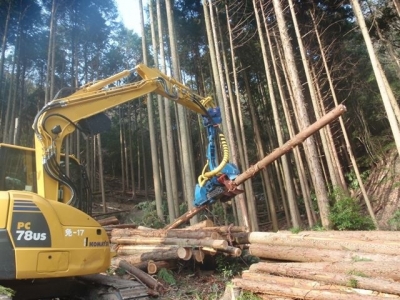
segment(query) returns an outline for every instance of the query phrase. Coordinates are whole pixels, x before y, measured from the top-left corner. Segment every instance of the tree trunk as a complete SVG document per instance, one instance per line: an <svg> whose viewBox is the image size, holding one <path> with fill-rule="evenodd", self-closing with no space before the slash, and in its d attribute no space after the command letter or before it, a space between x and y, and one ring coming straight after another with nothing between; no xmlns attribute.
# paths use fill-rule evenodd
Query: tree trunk
<svg viewBox="0 0 400 300"><path fill-rule="evenodd" d="M179 105L178 108L179 130L181 138L181 150L182 148L181 156L182 160L183 184L185 191L185 195L189 210L193 208L194 186L195 180L193 171L194 169L192 165L193 159L193 154L191 151L189 130L188 132L187 116L183 107ZM178 52L177 49L173 15L173 7L171 4L171 0L166 0L168 31L171 50L172 72L173 77L179 81L181 81ZM191 223L193 224L198 222L197 216L193 216Z"/></svg>
<svg viewBox="0 0 400 300"><path fill-rule="evenodd" d="M222 97L219 104L221 108L221 112L222 116L225 120L223 124L223 131L227 133L226 135L229 142L229 148L232 157L232 161L237 167L239 161L235 143L234 142L235 139L233 135L234 130L232 124L231 117L229 111L229 105L226 93L222 93ZM218 25L214 18L214 11L212 1L209 1L209 11L212 34L215 51L215 55L217 64L217 74L220 81L215 84L219 84L222 90L225 86L225 82L223 74L223 69L221 57L220 52L218 48L218 43L223 43L223 39L218 39L217 28ZM239 222L242 221L244 223L239 225L249 226L250 222L253 226L257 226L257 220L248 220L246 202L243 192L237 196L237 200L239 203L239 208L238 212L239 216ZM255 201L252 199L246 199L249 201Z"/></svg>
<svg viewBox="0 0 400 300"><path fill-rule="evenodd" d="M176 218L173 198L172 193L172 180L170 172L170 162L168 158L168 151L166 135L165 117L163 101L165 101L161 95L157 95L160 127L161 134L162 153L161 157L163 162L165 183L166 187L168 208L169 220L171 221ZM153 52L153 58L155 63L155 67L159 70L158 57L158 46L156 38L155 27L156 26L154 18L153 9L153 3L152 1L149 2L150 20L151 32ZM158 30L162 30L162 24L159 24ZM162 39L162 34L158 37ZM159 45L163 46L162 42Z"/></svg>
<svg viewBox="0 0 400 300"><path fill-rule="evenodd" d="M249 165L248 161L247 146L244 130L242 107L240 99L240 95L237 70L235 52L234 39L230 21L231 20L229 12L228 5L225 6L227 25L229 36L231 59L235 91L235 96L232 95L231 86L229 78L229 72L226 72L228 86L230 93L230 99L231 105L236 109L231 109L233 122L234 122L233 127L235 129L235 133L238 146L238 152L240 160L240 166L243 167ZM256 210L255 205L255 201L250 201L247 206L250 216L250 220L255 220L251 223L254 231L258 226ZM252 181L246 181L245 184L246 199L254 199ZM252 94L249 94L249 90L246 86L246 93L250 100ZM233 5L243 5L243 3L237 2L230 4ZM236 210L239 207L235 205ZM236 98L236 102L232 100ZM248 224L244 224L242 225L248 226ZM226 65L225 69L228 69ZM239 221L238 224L242 222Z"/></svg>
<svg viewBox="0 0 400 300"><path fill-rule="evenodd" d="M351 145L350 140L347 133L347 130L342 117L339 117L339 120L346 146L346 149L349 155L352 165L354 171L362 193L364 201L367 205L368 211L378 230L379 227L373 210L367 193L362 179L358 167ZM318 43L319 44L321 56L323 61L324 67L329 84L332 97L336 106L340 103L338 102L330 70L328 66L326 57L324 49L317 26L315 20L313 13L311 13L311 16Z"/></svg>
<svg viewBox="0 0 400 300"><path fill-rule="evenodd" d="M381 95L383 103L394 138L395 144L398 152L400 155L400 133L399 124L396 118L390 99L389 94L389 89L391 93L392 92L390 88L385 83L384 77L386 77L380 65L380 63L375 53L369 33L362 12L359 2L354 0L349 0L359 25L366 44L375 76ZM396 103L392 105L398 105Z"/></svg>
<svg viewBox="0 0 400 300"><path fill-rule="evenodd" d="M290 139L295 135L294 130L294 126L289 109L289 106L286 99L284 90L282 87L283 85L280 78L277 65L277 61L283 61L281 53L278 48L276 52L272 46L269 27L268 26L268 22L264 21L265 28L268 41L269 41L270 51L272 58L272 63L274 67L274 71L281 100ZM317 220L317 218L311 202L311 194L310 189L306 175L306 167L303 163L301 156L300 150L296 147L294 150L294 158L297 169L300 184L301 192L303 197L307 215L308 225L310 227L314 226L314 225ZM285 66L283 63L283 71L284 77L288 83ZM288 91L290 95L290 98L294 98L291 94L291 90L289 87ZM276 35L273 34L275 43L277 45ZM275 54L273 53L278 52Z"/></svg>
<svg viewBox="0 0 400 300"><path fill-rule="evenodd" d="M155 195L156 209L158 218L162 221L164 221L164 216L162 208L162 195L161 182L159 170L159 162L157 150L156 131L154 117L154 110L152 100L152 96L149 94L147 97L148 121L149 127L151 150L151 158L153 175L153 179ZM143 56L143 60L144 64L148 65L147 53L147 49L146 36L144 28L144 21L142 0L139 0L139 6L141 21L142 46Z"/></svg>
<svg viewBox="0 0 400 300"><path fill-rule="evenodd" d="M289 76L294 93L296 106L299 116L299 122L301 130L309 126L310 123L305 102L305 99L295 61L291 43L287 30L283 12L280 0L272 0L276 16L286 61L289 73ZM318 154L315 139L312 137L306 140L305 146L307 149L306 154L309 161L310 170L319 208L322 225L326 228L331 228L331 223L329 217L329 200L325 184L323 179L321 167L318 158Z"/></svg>
<svg viewBox="0 0 400 300"><path fill-rule="evenodd" d="M282 129L280 118L278 113L277 102L275 96L270 68L270 64L269 59L267 54L266 43L264 37L260 19L257 9L256 0L253 0L253 5L255 12L257 23L258 32L260 40L264 63L264 67L266 74L270 100L271 104L276 135L278 140L278 144L282 145L284 141L281 129ZM297 228L301 228L301 221L300 216L297 205L291 173L289 169L289 164L287 158L287 156L283 155L282 160L283 174L285 182L287 201L288 201L292 224L293 227ZM264 17L264 23L267 21ZM263 16L265 14L262 12Z"/></svg>
<svg viewBox="0 0 400 300"><path fill-rule="evenodd" d="M8 1L10 2L8 4L7 15L5 19L4 29L3 33L1 50L0 69L0 99L6 98L5 97L5 89L3 89L4 68L5 62L5 54L6 50L7 42L8 31L10 18L12 1ZM2 106L0 111L0 113L3 108ZM0 121L0 126L3 125Z"/></svg>
<svg viewBox="0 0 400 300"><path fill-rule="evenodd" d="M166 137L167 141L168 157L170 175L169 176L171 180L171 196L174 202L175 218L179 215L178 183L178 178L176 170L175 146L174 141L173 135L174 131L172 127L171 110L171 105L165 104L164 108L165 108ZM157 14L158 34L158 38L160 53L160 68L162 72L167 73L167 68L165 62L165 56L163 35L162 18L160 0L157 0ZM170 218L170 223L172 220Z"/></svg>

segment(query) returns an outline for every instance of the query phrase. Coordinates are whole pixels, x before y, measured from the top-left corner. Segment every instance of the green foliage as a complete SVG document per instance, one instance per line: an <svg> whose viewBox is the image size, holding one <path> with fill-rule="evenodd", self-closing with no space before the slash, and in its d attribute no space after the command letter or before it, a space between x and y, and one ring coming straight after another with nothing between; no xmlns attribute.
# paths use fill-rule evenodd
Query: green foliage
<svg viewBox="0 0 400 300"><path fill-rule="evenodd" d="M359 189L360 186L356 175L354 171L353 170L350 172L345 174L345 176L348 181L348 188L354 190ZM368 171L361 172L360 176L363 182L369 177L370 173L369 169Z"/></svg>
<svg viewBox="0 0 400 300"><path fill-rule="evenodd" d="M356 256L351 259L355 262L371 261L373 260L370 259L357 256Z"/></svg>
<svg viewBox="0 0 400 300"><path fill-rule="evenodd" d="M227 279L239 274L243 271L244 267L243 260L242 262L241 258L237 258L221 255L217 255L216 258L216 271L221 274L223 278Z"/></svg>
<svg viewBox="0 0 400 300"><path fill-rule="evenodd" d="M314 225L311 229L313 231L325 231L326 229L327 228L323 227L321 223L318 223Z"/></svg>
<svg viewBox="0 0 400 300"><path fill-rule="evenodd" d="M137 209L141 210L141 213L131 219L131 222L144 226L154 228L154 229L163 228L166 224L161 220L160 219L157 214L156 205L155 201L144 201L137 204Z"/></svg>
<svg viewBox="0 0 400 300"><path fill-rule="evenodd" d="M176 285L176 280L174 276L172 271L165 268L161 268L157 275L158 275L158 277L170 285Z"/></svg>
<svg viewBox="0 0 400 300"><path fill-rule="evenodd" d="M296 234L300 232L301 230L301 228L299 227L293 227L295 228L290 228L291 233Z"/></svg>
<svg viewBox="0 0 400 300"><path fill-rule="evenodd" d="M352 275L356 276L363 277L367 278L369 276L366 276L366 274L360 271L353 270L349 272L348 271L348 275Z"/></svg>
<svg viewBox="0 0 400 300"><path fill-rule="evenodd" d="M358 282L356 279L351 278L350 280L349 278L348 286L353 288L357 288Z"/></svg>
<svg viewBox="0 0 400 300"><path fill-rule="evenodd" d="M0 285L0 295L4 295L10 297L14 296L15 295L15 291L11 289Z"/></svg>
<svg viewBox="0 0 400 300"><path fill-rule="evenodd" d="M243 291L239 297L236 299L241 300L260 300L263 299L259 297L255 294L249 291Z"/></svg>
<svg viewBox="0 0 400 300"><path fill-rule="evenodd" d="M360 206L358 204L353 198L349 197L345 197L335 202L333 206L329 216L335 230L372 230L376 228L371 218L362 215Z"/></svg>
<svg viewBox="0 0 400 300"><path fill-rule="evenodd" d="M400 209L398 209L389 220L388 222L392 230L396 230L396 231L400 230Z"/></svg>

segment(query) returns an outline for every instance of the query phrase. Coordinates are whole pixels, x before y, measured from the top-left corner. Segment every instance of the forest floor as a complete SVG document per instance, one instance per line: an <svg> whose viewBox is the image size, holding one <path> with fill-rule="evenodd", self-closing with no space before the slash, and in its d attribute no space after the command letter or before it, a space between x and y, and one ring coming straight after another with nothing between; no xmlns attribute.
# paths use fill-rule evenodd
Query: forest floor
<svg viewBox="0 0 400 300"><path fill-rule="evenodd" d="M238 260L231 264L225 264L224 260L218 261L214 260L201 265L188 262L182 263L177 269L170 273L168 283L161 278L156 278L163 284L166 289L166 293L156 299L195 299L209 300L220 299L224 293L225 287L234 276L241 269L247 269L248 266L244 260ZM381 230L399 230L400 228L394 228L390 222L396 212L399 211L400 203L400 159L398 155L389 155L377 163L370 173L366 181L365 186L378 221ZM107 178L106 183L108 212L116 211L115 215L120 219L121 223L134 223L139 221L150 222L154 216L142 209L146 199L141 192L133 201L130 194L122 194L119 180L115 178ZM94 204L94 213L102 213L102 208L100 199L98 196ZM366 215L369 214L359 192L353 195L360 199L360 203L363 207ZM242 299L259 299L255 296L251 295ZM124 213L117 213L117 210L124 211ZM152 227L147 224L138 224L145 225Z"/></svg>

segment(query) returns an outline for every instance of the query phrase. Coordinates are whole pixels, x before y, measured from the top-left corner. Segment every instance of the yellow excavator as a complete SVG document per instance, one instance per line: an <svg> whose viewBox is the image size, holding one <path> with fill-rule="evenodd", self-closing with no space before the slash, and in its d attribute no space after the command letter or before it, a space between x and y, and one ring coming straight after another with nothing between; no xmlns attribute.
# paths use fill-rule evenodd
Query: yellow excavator
<svg viewBox="0 0 400 300"><path fill-rule="evenodd" d="M207 153L208 163L199 179L194 197L195 205L210 204L218 200L225 200L234 196L227 190L225 183L234 179L239 172L236 167L228 162L228 147L218 125L221 121L220 112L210 97L202 97L194 93L187 87L157 70L141 64L130 70L124 71L108 78L87 84L69 96L55 99L44 106L36 115L33 126L35 137L35 149L0 144L0 285L15 287L10 282L20 282L67 278L104 272L109 268L111 257L109 242L106 232L99 223L87 214L91 207L83 199L90 194L87 181L82 168L76 160L61 154L64 138L78 129L89 134L95 134L104 130L110 122L104 113L106 110L153 92L163 96L201 115L206 128L209 141ZM115 82L128 76L133 72L138 73L143 80L117 86ZM118 292L102 292L101 298L97 292L96 299L134 299L124 297ZM217 163L217 140L223 152L221 162ZM36 298L31 294L27 299ZM59 281L65 286L65 281Z"/></svg>

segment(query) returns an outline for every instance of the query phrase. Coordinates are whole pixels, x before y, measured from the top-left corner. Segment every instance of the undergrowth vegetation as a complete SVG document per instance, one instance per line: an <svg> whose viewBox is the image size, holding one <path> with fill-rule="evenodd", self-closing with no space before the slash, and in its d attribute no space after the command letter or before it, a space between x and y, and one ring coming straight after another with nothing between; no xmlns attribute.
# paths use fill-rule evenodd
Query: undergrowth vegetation
<svg viewBox="0 0 400 300"><path fill-rule="evenodd" d="M363 215L361 207L355 199L341 193L337 192L331 197L336 200L331 208L329 217L332 223L333 229L338 230L374 230L375 226L371 218L368 216Z"/></svg>

